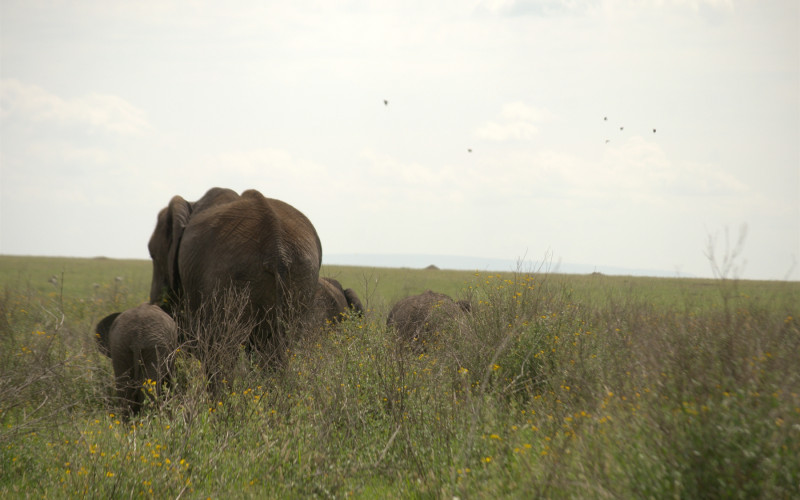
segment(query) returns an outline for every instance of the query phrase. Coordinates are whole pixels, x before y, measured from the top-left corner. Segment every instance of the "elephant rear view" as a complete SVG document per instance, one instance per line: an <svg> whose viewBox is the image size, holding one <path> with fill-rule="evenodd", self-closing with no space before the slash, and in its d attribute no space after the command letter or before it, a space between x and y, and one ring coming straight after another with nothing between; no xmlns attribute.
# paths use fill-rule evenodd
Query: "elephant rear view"
<svg viewBox="0 0 800 500"><path fill-rule="evenodd" d="M447 295L428 290L423 293L407 297L397 302L393 307L387 317L387 326L394 328L401 340L409 343L416 349L424 349L425 344L431 341L434 335L441 330L447 329L453 326L455 322L471 309L469 302L461 300L457 302Z"/></svg>
<svg viewBox="0 0 800 500"><path fill-rule="evenodd" d="M96 327L96 338L100 352L111 358L115 377L117 396L133 415L138 412L144 399L143 386L147 381L155 386L146 388L159 391L163 382L170 383L172 368L172 354L177 346L177 327L173 319L157 306L150 304L143 304L138 307L110 315L101 320Z"/></svg>
<svg viewBox="0 0 800 500"><path fill-rule="evenodd" d="M321 243L314 227L307 217L290 205L279 200L266 198L258 191L248 190L239 195L230 189L213 188L195 202L188 202L179 196L173 197L168 206L159 213L157 224L148 246L153 262L151 301L169 310L183 307L188 320L214 321L203 316L203 311L212 310L207 305L223 289L230 288L247 292L247 314L257 325L250 334L250 345L270 358L282 356L285 324L303 316L311 306L316 288L322 256Z"/></svg>

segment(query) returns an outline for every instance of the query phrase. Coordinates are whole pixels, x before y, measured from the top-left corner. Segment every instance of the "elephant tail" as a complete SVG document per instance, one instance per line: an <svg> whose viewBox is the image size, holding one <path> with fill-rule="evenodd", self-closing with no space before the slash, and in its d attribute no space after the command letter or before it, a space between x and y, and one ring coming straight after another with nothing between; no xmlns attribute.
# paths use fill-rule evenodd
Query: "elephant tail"
<svg viewBox="0 0 800 500"><path fill-rule="evenodd" d="M285 332L291 300L291 289L288 263L281 252L277 252L278 258L266 266L268 272L272 275L274 288L268 303L261 305L265 308L266 316L266 324L261 327L261 348L267 348L266 354L277 361L282 360L286 349L285 340Z"/></svg>

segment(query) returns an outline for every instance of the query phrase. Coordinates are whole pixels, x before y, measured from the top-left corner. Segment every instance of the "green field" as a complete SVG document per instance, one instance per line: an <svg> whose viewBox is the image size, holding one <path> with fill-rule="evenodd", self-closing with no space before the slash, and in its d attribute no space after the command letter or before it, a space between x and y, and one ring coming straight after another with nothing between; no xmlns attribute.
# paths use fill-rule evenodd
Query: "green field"
<svg viewBox="0 0 800 500"><path fill-rule="evenodd" d="M382 498L800 498L800 283L622 277L365 268L326 266L321 272L356 290L368 310L366 317L294 339L286 367L264 372L250 364L244 353L223 395L210 396L197 361L185 354L178 357L178 376L172 392L127 423L114 408L111 363L97 352L93 334L94 323L106 315L148 300L151 262L0 256L0 497L198 498L331 497ZM386 314L395 300L430 289L473 301L472 315L440 332L423 354L402 349L385 326Z"/></svg>

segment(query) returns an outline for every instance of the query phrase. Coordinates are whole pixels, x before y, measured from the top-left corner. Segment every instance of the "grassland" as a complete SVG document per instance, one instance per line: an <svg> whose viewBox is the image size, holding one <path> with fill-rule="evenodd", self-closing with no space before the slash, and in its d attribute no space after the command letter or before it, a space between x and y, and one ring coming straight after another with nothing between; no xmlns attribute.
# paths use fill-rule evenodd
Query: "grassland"
<svg viewBox="0 0 800 500"><path fill-rule="evenodd" d="M210 397L196 359L179 355L176 388L132 421L121 419L114 405L111 362L96 351L92 331L99 318L147 300L150 278L149 261L0 257L0 497L282 498L286 497L427 498L517 497L522 498L800 498L800 287L799 283L616 277L327 267L322 272L357 290L369 311L364 319L350 319L334 328L295 339L286 367L264 373L243 359L225 394ZM423 354L399 348L385 327L386 312L397 299L429 288L473 301L472 315L440 333Z"/></svg>

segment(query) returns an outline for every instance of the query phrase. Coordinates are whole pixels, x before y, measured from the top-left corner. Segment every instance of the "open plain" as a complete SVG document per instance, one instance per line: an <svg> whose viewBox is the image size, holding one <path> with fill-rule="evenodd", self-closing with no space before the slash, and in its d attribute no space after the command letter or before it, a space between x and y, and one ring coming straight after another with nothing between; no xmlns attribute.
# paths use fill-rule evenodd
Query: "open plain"
<svg viewBox="0 0 800 500"><path fill-rule="evenodd" d="M199 362L181 349L176 354L175 384L157 400L148 400L141 414L128 421L117 413L111 362L97 351L93 326L107 314L132 307L149 299L150 261L0 256L0 497L199 498L238 497L474 498L478 497L575 498L798 498L800 485L800 283L550 274L540 268L507 273L324 266L320 275L333 277L357 291L367 311L364 316L293 337L285 366L265 371L256 367L243 349L224 391L208 392ZM471 314L437 333L421 352L403 349L386 325L386 315L396 300L429 289L472 302Z"/></svg>

